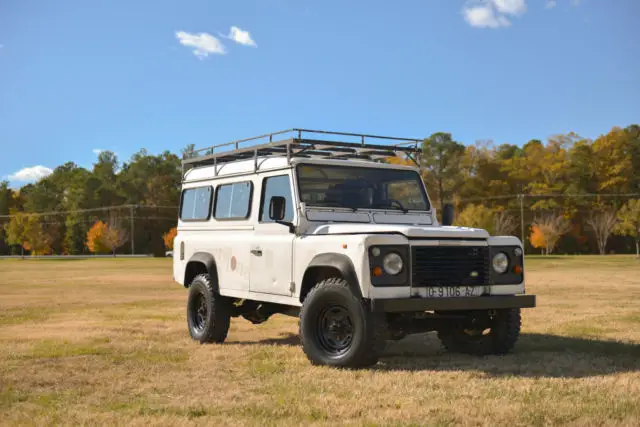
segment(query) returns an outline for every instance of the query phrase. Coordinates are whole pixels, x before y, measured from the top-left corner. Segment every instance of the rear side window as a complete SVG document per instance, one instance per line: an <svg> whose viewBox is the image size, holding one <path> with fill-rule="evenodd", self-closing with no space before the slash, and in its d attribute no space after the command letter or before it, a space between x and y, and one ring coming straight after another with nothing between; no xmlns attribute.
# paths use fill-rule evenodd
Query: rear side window
<svg viewBox="0 0 640 427"><path fill-rule="evenodd" d="M217 189L214 217L217 219L244 219L248 218L250 211L250 207L252 192L252 183L248 181L230 184L220 185Z"/></svg>
<svg viewBox="0 0 640 427"><path fill-rule="evenodd" d="M208 220L210 217L212 194L212 187L208 186L206 187L202 187L185 189L182 194L182 198L180 214L180 219L186 221L201 221Z"/></svg>

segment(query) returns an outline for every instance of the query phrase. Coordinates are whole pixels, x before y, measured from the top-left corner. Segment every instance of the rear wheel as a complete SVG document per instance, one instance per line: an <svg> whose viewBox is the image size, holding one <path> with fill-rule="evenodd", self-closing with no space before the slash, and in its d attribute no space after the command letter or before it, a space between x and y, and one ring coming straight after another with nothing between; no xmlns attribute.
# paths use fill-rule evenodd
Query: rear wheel
<svg viewBox="0 0 640 427"><path fill-rule="evenodd" d="M301 308L299 326L303 350L312 364L354 368L370 366L376 363L385 343L385 322L381 316L370 311L367 302L352 293L348 283L342 278L332 278L319 282L306 297Z"/></svg>
<svg viewBox="0 0 640 427"><path fill-rule="evenodd" d="M230 324L231 310L231 303L229 299L220 295L214 291L208 274L202 274L195 277L190 286L187 307L187 316L188 326L190 334L193 339L202 343L207 343L211 342L222 343L226 339Z"/></svg>
<svg viewBox="0 0 640 427"><path fill-rule="evenodd" d="M471 315L467 324L438 331L438 336L444 346L448 350L455 352L478 355L490 355L505 354L512 350L519 336L521 325L521 317L519 308L488 311L479 315Z"/></svg>

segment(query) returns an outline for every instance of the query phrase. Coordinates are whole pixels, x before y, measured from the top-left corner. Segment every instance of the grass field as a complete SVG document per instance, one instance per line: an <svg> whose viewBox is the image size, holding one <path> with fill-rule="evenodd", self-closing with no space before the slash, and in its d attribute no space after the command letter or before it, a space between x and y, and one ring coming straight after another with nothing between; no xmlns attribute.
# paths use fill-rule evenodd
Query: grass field
<svg viewBox="0 0 640 427"><path fill-rule="evenodd" d="M349 371L310 366L298 344L297 320L277 315L264 325L254 326L242 319L233 320L228 342L221 346L192 343L186 330L185 309L186 291L172 281L170 259L119 260L74 260L0 261L0 424L41 425L61 424L174 425L487 425L638 425L640 421L640 262L624 256L531 258L527 260L528 292L537 294L539 307L523 313L523 334L512 355L481 358L444 353L433 334L415 335L389 345L379 364L371 370Z"/></svg>

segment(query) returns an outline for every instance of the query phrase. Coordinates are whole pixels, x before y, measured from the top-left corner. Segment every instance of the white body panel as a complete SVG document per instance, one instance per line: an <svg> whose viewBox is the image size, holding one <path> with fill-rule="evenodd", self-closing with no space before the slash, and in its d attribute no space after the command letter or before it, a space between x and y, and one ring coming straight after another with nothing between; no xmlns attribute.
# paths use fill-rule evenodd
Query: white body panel
<svg viewBox="0 0 640 427"><path fill-rule="evenodd" d="M359 210L355 212L340 208L310 208L299 202L294 165L302 160L294 159L289 164L285 158L258 159L258 169L254 170L256 162L250 160L192 169L185 174L183 189L210 186L216 189L221 185L239 182L250 181L253 186L249 216L241 219L209 219L198 221L179 221L173 254L174 266L174 280L184 285L187 263L197 252L213 255L217 268L220 294L227 296L299 306L302 280L309 265L318 254L338 254L346 256L353 265L363 297L377 299L393 298L426 297L426 289L408 286L394 287L372 287L367 249L373 245L440 246L444 245L483 246L503 245L523 247L516 237L492 237L484 230L470 228L438 225L434 211L402 213L396 210ZM292 197L294 201L293 223L298 230L294 235L282 224L260 222L259 217L263 203L263 184L266 177L285 175L290 177ZM486 286L485 292L495 295L524 294L524 282L520 284ZM397 169L412 169L402 166L349 160L348 165ZM344 161L304 159L305 163L337 164L344 165Z"/></svg>

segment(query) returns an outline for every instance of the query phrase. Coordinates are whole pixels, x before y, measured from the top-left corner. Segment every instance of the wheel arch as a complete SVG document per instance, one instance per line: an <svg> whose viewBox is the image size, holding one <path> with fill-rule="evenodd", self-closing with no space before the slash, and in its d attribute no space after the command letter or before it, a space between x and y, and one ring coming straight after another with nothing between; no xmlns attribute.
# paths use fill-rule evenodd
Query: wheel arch
<svg viewBox="0 0 640 427"><path fill-rule="evenodd" d="M193 254L187 263L185 271L184 283L184 287L188 288L193 279L198 275L208 273L210 278L211 284L215 292L219 292L219 287L216 260L210 253L202 252L198 252Z"/></svg>
<svg viewBox="0 0 640 427"><path fill-rule="evenodd" d="M332 277L340 277L344 279L349 283L349 287L355 296L359 298L363 297L358 278L353 264L350 258L344 254L332 253L323 253L315 256L308 265L303 276L300 291L299 299L302 303L306 296L316 283L324 279Z"/></svg>

